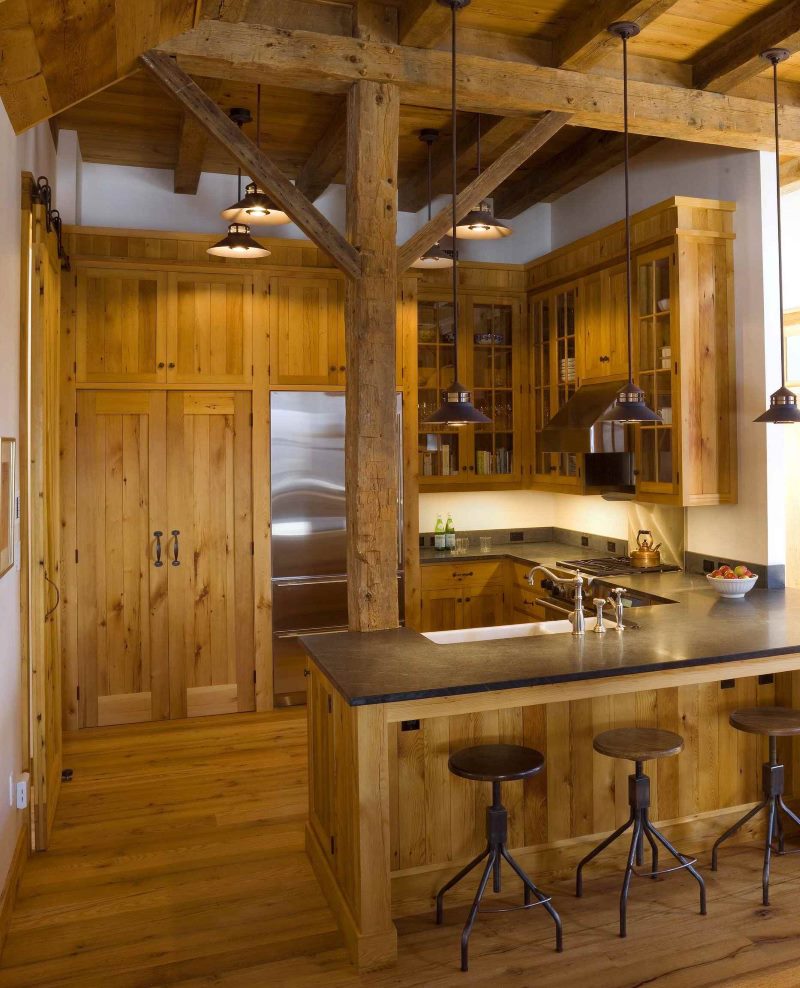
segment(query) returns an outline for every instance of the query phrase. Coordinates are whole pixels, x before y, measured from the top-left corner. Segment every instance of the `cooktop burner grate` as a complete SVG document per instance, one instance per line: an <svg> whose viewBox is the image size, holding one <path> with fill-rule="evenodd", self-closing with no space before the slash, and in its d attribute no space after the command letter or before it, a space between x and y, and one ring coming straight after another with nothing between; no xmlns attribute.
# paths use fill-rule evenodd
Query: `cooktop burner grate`
<svg viewBox="0 0 800 988"><path fill-rule="evenodd" d="M661 564L654 567L632 567L629 557L620 556L612 557L559 561L557 565L568 569L579 570L593 576L633 575L652 573L680 572L680 567L673 565Z"/></svg>

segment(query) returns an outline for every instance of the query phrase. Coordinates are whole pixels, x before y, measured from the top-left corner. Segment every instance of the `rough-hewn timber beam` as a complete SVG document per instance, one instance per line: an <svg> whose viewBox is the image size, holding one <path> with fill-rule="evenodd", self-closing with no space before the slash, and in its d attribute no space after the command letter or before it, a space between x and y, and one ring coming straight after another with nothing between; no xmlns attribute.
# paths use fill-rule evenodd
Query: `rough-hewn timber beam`
<svg viewBox="0 0 800 988"><path fill-rule="evenodd" d="M451 12L436 0L404 0L400 10L399 39L400 43L414 47L429 47L434 45L446 32L450 24Z"/></svg>
<svg viewBox="0 0 800 988"><path fill-rule="evenodd" d="M347 236L360 247L363 263L361 279L348 282L345 289L345 317L347 372L345 457L348 563L348 600L349 628L354 631L372 631L397 627L399 621L397 579L397 509L399 489L395 391L395 353L397 298L396 252L397 208L397 164L400 102L396 86L371 82L356 82L348 96L347 191Z"/></svg>
<svg viewBox="0 0 800 988"><path fill-rule="evenodd" d="M455 203L459 220L482 199L490 195L500 184L568 122L569 118L567 114L553 112L547 114L532 128L523 135L458 195ZM449 204L403 244L398 255L398 268L401 273L428 249L442 238L452 228L452 210Z"/></svg>
<svg viewBox="0 0 800 988"><path fill-rule="evenodd" d="M764 10L760 10L744 25L736 28L699 55L693 67L693 83L695 88L726 92L736 85L763 72L767 64L759 57L766 48L779 46L788 48L792 51L800 50L800 4L795 0L780 0Z"/></svg>
<svg viewBox="0 0 800 988"><path fill-rule="evenodd" d="M507 218L512 218L531 206L566 193L603 173L621 162L624 155L624 135L612 132L592 131L550 159L505 183L495 195L494 205L497 215ZM635 155L660 140L633 134L631 138L631 154Z"/></svg>
<svg viewBox="0 0 800 988"><path fill-rule="evenodd" d="M800 158L795 158L781 162L780 180L781 188L784 193L795 191L800 187Z"/></svg>
<svg viewBox="0 0 800 988"><path fill-rule="evenodd" d="M673 7L679 0L600 0L589 5L587 10L568 29L554 46L554 63L564 68L580 71L599 61L608 50L619 45L619 40L610 35L607 30L609 24L620 20L634 21L642 28Z"/></svg>
<svg viewBox="0 0 800 988"><path fill-rule="evenodd" d="M209 136L207 131L189 111L183 113L179 135L178 152L174 172L174 192L181 194L196 194L208 143ZM210 99L215 99L221 89L220 80L199 80Z"/></svg>
<svg viewBox="0 0 800 988"><path fill-rule="evenodd" d="M347 126L346 117L342 115L328 127L324 135L318 142L303 166L294 184L311 202L315 201L328 187L340 172L345 162Z"/></svg>
<svg viewBox="0 0 800 988"><path fill-rule="evenodd" d="M230 152L242 166L243 171L259 184L289 215L314 243L329 254L339 268L352 278L360 278L361 260L359 253L283 174L267 155L257 147L193 81L173 59L161 52L151 51L141 56L141 60L167 92L199 121L202 126Z"/></svg>
<svg viewBox="0 0 800 988"><path fill-rule="evenodd" d="M346 92L355 80L391 81L399 86L403 102L447 108L450 101L450 59L446 52L389 45L349 38L325 36L304 31L284 32L260 25L203 21L198 28L160 46L163 51L178 55L184 68L196 75L247 81L264 81L317 91ZM572 114L573 124L606 130L622 130L622 82L613 78L465 54L459 61L459 105L463 109L505 116L533 114L550 110ZM764 102L632 80L629 87L632 131L654 136L751 149L769 148L773 144L771 106ZM782 132L786 153L800 155L800 110L785 106L782 111Z"/></svg>

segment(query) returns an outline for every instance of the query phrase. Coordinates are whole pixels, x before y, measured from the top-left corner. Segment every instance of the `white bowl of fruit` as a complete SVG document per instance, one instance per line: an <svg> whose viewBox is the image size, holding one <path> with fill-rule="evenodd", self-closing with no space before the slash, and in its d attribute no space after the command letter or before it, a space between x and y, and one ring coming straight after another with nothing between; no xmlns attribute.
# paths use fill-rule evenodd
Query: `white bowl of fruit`
<svg viewBox="0 0 800 988"><path fill-rule="evenodd" d="M752 573L746 565L742 564L732 568L725 564L707 575L707 580L719 595L731 598L743 598L756 584L758 576Z"/></svg>

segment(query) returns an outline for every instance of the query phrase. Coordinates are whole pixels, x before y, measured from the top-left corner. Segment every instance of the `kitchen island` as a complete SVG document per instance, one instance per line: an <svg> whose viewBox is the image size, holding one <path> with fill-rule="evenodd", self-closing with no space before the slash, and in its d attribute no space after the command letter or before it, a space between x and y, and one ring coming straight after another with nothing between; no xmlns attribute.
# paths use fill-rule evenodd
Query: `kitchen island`
<svg viewBox="0 0 800 988"><path fill-rule="evenodd" d="M758 738L731 730L727 715L737 707L767 705L800 706L800 591L756 591L739 601L720 600L701 578L675 573L646 578L648 590L673 602L636 610L636 629L578 638L564 634L438 645L411 629L308 637L302 640L309 654L310 815L306 843L315 871L342 928L351 957L361 970L392 964L397 952L394 918L430 911L435 890L484 845L483 819L489 789L451 776L446 765L450 752L472 744L497 741L530 745L545 753L546 771L528 782L506 786L510 849L539 884L570 873L592 844L628 818L627 764L594 754L591 741L596 732L622 726L655 726L680 733L687 743L681 756L652 766L652 816L662 830L692 854L702 850L759 798L762 749ZM800 770L789 743L782 747L789 796L800 789ZM597 867L617 865L614 852Z"/></svg>

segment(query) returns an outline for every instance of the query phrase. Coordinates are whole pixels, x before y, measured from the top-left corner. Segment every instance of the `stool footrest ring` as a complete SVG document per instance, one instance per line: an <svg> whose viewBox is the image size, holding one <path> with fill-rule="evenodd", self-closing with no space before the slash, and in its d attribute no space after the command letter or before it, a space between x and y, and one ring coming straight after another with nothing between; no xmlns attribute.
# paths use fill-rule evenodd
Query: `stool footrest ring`
<svg viewBox="0 0 800 988"><path fill-rule="evenodd" d="M552 896L547 896L549 897L525 904L505 907L487 908L479 907L478 914L507 913L522 910L531 909L537 906L543 905L552 901Z"/></svg>
<svg viewBox="0 0 800 988"><path fill-rule="evenodd" d="M668 868L652 871L644 872L635 867L631 869L633 874L637 877L652 879L688 868L694 866L697 862L697 858L687 859L684 863Z"/></svg>

